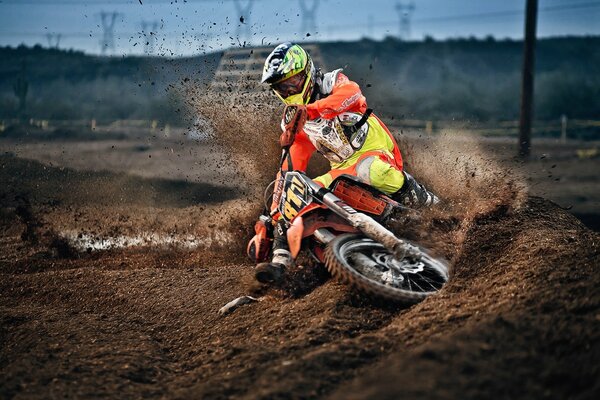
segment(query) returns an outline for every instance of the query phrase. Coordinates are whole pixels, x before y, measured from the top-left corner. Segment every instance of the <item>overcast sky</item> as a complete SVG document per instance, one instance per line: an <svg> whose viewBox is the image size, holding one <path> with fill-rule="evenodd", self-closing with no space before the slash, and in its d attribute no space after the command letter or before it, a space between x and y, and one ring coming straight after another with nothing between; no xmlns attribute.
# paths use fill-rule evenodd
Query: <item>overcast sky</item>
<svg viewBox="0 0 600 400"><path fill-rule="evenodd" d="M104 24L110 25L113 11L117 13L114 27L114 54L140 54L149 49L152 42L148 37L155 39L154 53L170 55L188 55L242 44L246 41L252 44L272 44L286 40L349 40L367 37L378 39L402 34L412 40L418 40L427 35L440 39L451 37L483 37L491 35L497 38L521 38L523 34L523 13L525 0L413 0L414 8L404 7L403 16L411 22L401 30L400 15L396 0L287 0L140 0L115 0L0 0L0 45L41 44L48 47L48 33L53 44L60 33L60 47L79 49L91 53L100 53L104 45L108 53L113 53L102 35L104 31L101 13L105 11ZM538 37L570 35L600 35L600 0L539 0ZM315 3L314 18L301 18L310 15ZM406 7L411 0L401 0ZM302 12L302 2L308 10Z"/></svg>

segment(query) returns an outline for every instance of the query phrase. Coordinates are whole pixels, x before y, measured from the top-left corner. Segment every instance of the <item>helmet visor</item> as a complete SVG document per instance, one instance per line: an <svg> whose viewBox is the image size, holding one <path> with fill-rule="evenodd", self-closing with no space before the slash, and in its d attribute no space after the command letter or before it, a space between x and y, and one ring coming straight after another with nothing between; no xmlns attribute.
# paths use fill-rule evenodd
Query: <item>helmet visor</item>
<svg viewBox="0 0 600 400"><path fill-rule="evenodd" d="M283 100L293 95L299 94L303 91L304 85L306 81L307 76L306 71L301 71L301 72L291 77L271 85L272 89L280 95Z"/></svg>

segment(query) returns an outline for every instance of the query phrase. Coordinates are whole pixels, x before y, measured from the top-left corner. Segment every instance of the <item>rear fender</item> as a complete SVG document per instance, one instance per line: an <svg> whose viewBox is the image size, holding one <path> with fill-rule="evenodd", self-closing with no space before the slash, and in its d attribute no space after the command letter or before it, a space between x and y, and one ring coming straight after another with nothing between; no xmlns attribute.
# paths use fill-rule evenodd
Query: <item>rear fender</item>
<svg viewBox="0 0 600 400"><path fill-rule="evenodd" d="M356 177L344 174L335 179L331 185L331 192L351 207L358 211L364 212L379 218L385 218L391 211L395 207L399 206L399 204L383 193L371 186L361 181Z"/></svg>

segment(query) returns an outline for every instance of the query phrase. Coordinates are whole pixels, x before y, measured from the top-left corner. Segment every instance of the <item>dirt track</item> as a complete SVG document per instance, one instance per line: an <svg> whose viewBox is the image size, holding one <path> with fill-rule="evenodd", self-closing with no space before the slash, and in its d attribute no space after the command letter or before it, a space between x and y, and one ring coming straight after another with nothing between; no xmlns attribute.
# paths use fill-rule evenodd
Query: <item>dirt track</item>
<svg viewBox="0 0 600 400"><path fill-rule="evenodd" d="M115 179L115 175L86 174L3 156L2 216L2 247L0 291L0 393L2 398L92 397L129 398L347 398L597 398L600 394L600 235L584 227L577 219L549 201L530 196L516 206L501 200L466 216L433 216L425 221L427 230L450 244L440 250L455 264L451 281L440 294L408 309L363 298L324 277L310 265L296 274L307 284L267 293L264 300L244 307L223 318L216 313L224 303L251 290L252 267L239 256L242 246L215 244L193 250L153 247L78 253L56 241L57 233L69 228L92 230L99 235L154 229L174 235L209 233L206 221L218 219L219 203L193 206L186 200L198 193L212 193L219 201L232 196L228 188L186 184L174 187L154 181ZM130 187L141 188L149 195L131 197ZM248 230L230 230L233 238L247 237ZM154 201L170 194L175 206ZM116 202L105 201L120 192L129 193ZM244 207L234 202L229 207L238 211Z"/></svg>

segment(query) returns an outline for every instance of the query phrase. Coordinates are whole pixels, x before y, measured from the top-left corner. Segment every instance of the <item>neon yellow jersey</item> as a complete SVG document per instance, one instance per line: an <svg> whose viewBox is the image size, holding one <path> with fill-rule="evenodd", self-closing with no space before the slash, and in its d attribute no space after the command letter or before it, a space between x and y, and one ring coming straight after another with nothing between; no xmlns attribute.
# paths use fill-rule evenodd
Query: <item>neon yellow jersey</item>
<svg viewBox="0 0 600 400"><path fill-rule="evenodd" d="M393 159L394 146L395 146L387 130L383 127L378 119L372 116L367 120L368 126L368 132L367 137L363 146L347 159L340 163L330 162L331 168L334 169L342 169L347 168L355 164L365 153L373 151L381 151L386 153L389 157Z"/></svg>

